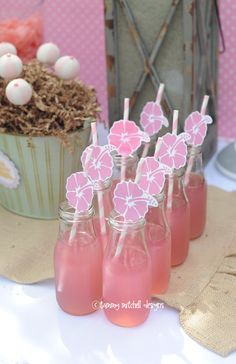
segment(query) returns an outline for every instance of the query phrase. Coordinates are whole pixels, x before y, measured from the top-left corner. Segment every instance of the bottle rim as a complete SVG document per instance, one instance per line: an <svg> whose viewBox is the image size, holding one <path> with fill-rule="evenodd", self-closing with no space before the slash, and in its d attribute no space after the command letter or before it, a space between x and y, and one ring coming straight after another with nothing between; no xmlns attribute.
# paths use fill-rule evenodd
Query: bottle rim
<svg viewBox="0 0 236 364"><path fill-rule="evenodd" d="M110 178L108 179L104 181L102 181L98 182L100 183L94 184L93 188L95 193L98 191L102 191L107 190L111 187L112 182L112 178Z"/></svg>
<svg viewBox="0 0 236 364"><path fill-rule="evenodd" d="M145 223L145 219L143 218L141 218L135 222L129 221L124 221L124 220L123 216L119 214L114 210L112 210L109 217L109 224L110 224L112 228L114 228L119 231L123 231L132 229L133 230L140 229L144 227Z"/></svg>
<svg viewBox="0 0 236 364"><path fill-rule="evenodd" d="M192 147L193 146L188 146L188 157L191 156L196 156L202 153L202 146Z"/></svg>
<svg viewBox="0 0 236 364"><path fill-rule="evenodd" d="M93 205L90 206L88 210L81 212L80 213L76 212L74 208L69 205L67 201L64 201L60 203L59 208L59 218L67 222L72 222L70 223L77 222L87 220L93 217L94 215L95 214Z"/></svg>

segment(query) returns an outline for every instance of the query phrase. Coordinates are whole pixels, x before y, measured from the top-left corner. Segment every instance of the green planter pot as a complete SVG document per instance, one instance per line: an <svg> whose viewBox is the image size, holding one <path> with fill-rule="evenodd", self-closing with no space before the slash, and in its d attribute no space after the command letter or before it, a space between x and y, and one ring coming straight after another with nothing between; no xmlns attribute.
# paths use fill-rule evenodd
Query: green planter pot
<svg viewBox="0 0 236 364"><path fill-rule="evenodd" d="M25 136L0 133L0 150L13 162L19 173L20 177L20 182L17 188L11 189L0 184L0 204L7 209L17 214L33 218L48 219L53 219L57 218L58 209L59 203L65 199L65 185L67 177L72 173L81 169L80 158L83 151L88 143L90 132L90 126L84 128L69 136L74 152L70 153L68 149L64 148L59 139L53 136L31 137L33 147L28 145L29 137Z"/></svg>

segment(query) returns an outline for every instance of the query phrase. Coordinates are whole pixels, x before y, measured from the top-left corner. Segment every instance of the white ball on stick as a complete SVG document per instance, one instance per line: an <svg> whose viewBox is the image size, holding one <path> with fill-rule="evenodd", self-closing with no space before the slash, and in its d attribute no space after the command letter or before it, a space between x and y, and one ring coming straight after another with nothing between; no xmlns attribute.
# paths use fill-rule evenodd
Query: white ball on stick
<svg viewBox="0 0 236 364"><path fill-rule="evenodd" d="M21 106L27 104L30 100L32 96L33 91L32 87L28 82L23 79L19 78L20 79L15 79L9 82L6 88L6 96L9 101L15 105L19 105Z"/></svg>
<svg viewBox="0 0 236 364"><path fill-rule="evenodd" d="M17 53L16 46L15 48L14 44L7 42L0 42L0 57L8 53L16 55Z"/></svg>
<svg viewBox="0 0 236 364"><path fill-rule="evenodd" d="M21 74L23 67L23 65L21 59L17 56L13 54L8 53L0 57L0 76L5 79L9 80L13 79L17 77Z"/></svg>
<svg viewBox="0 0 236 364"><path fill-rule="evenodd" d="M60 50L56 44L52 43L44 43L38 48L36 58L37 56L37 60L41 63L46 64L51 66L55 64L60 55Z"/></svg>
<svg viewBox="0 0 236 364"><path fill-rule="evenodd" d="M71 56L64 56L60 58L59 58L55 64L55 72L57 75L59 77L65 80L71 80L75 78L78 75L80 66L78 61L75 57Z"/></svg>

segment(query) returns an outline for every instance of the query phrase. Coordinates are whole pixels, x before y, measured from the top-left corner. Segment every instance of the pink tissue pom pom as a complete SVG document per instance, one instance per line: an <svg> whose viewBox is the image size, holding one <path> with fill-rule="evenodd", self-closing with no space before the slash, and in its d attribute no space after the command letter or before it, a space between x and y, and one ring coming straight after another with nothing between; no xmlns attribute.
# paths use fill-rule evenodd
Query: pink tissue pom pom
<svg viewBox="0 0 236 364"><path fill-rule="evenodd" d="M0 22L0 42L9 42L15 45L17 52L18 56L24 61L30 60L35 57L37 49L43 40L43 25L41 16L37 15L33 15L25 20L14 18L6 21Z"/></svg>

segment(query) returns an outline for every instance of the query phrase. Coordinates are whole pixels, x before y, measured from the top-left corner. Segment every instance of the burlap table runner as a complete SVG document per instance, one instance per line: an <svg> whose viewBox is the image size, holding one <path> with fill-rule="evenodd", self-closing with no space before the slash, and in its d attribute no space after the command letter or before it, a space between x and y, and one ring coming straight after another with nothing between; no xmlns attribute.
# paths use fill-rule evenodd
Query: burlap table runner
<svg viewBox="0 0 236 364"><path fill-rule="evenodd" d="M214 187L209 187L208 194L208 214L206 230L201 238L191 242L188 260L182 265L172 269L170 285L167 294L159 296L164 302L180 311L180 321L181 325L188 335L209 349L223 356L236 349L236 192L229 193ZM41 221L20 217L0 208L0 274L12 280L22 283L34 283L53 276L53 250L56 240L58 225L57 221Z"/></svg>

